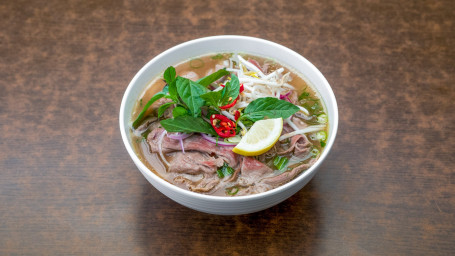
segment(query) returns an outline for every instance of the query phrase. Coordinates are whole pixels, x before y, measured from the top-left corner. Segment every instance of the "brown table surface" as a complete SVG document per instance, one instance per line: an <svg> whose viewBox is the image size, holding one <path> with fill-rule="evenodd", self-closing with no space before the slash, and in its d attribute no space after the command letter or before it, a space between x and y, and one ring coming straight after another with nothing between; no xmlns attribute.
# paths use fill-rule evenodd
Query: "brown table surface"
<svg viewBox="0 0 455 256"><path fill-rule="evenodd" d="M455 76L455 1L284 1L107 1L16 1L0 2L0 255L304 255L450 255L455 253ZM339 104L340 122L337 139L331 153L311 182L299 192L281 204L260 212L241 216L218 216L197 212L176 204L152 187L138 171L124 148L118 126L118 116L121 99L130 80L143 65L159 53L186 40L221 34L235 34L259 37L280 43L300 53L319 68L333 88Z"/></svg>

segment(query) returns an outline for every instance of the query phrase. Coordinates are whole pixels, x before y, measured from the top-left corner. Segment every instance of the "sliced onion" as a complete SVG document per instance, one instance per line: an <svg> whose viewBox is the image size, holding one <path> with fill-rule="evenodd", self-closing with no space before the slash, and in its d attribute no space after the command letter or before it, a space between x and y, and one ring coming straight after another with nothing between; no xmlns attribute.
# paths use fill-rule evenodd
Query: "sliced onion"
<svg viewBox="0 0 455 256"><path fill-rule="evenodd" d="M226 142L222 140L218 140L217 142L217 138L213 137L203 133L201 133L201 136L208 141L213 143L216 144L223 146L235 146L239 143L234 143Z"/></svg>
<svg viewBox="0 0 455 256"><path fill-rule="evenodd" d="M295 130L293 131L296 131L301 130L297 127L298 126L291 121L291 117L290 117L286 119L285 118L285 122Z"/></svg>
<svg viewBox="0 0 455 256"><path fill-rule="evenodd" d="M192 133L184 133L176 132L178 133L168 134L167 133L167 137L168 137L172 139L181 140L186 138L192 135Z"/></svg>
<svg viewBox="0 0 455 256"><path fill-rule="evenodd" d="M287 101L292 103L289 97L287 96L289 96L291 92L289 90L289 92L283 95L280 95L280 99L283 100L287 100Z"/></svg>
<svg viewBox="0 0 455 256"><path fill-rule="evenodd" d="M179 140L181 146L182 152L182 153L186 153L185 152L183 144L183 139L187 138L193 134L191 133L182 133L178 132L174 134L167 134L167 137L172 139Z"/></svg>
<svg viewBox="0 0 455 256"><path fill-rule="evenodd" d="M167 166L170 166L170 164L166 159L162 151L162 142L164 137L167 133L167 132L165 129L162 134L160 136L158 140L158 146L159 154L163 161Z"/></svg>

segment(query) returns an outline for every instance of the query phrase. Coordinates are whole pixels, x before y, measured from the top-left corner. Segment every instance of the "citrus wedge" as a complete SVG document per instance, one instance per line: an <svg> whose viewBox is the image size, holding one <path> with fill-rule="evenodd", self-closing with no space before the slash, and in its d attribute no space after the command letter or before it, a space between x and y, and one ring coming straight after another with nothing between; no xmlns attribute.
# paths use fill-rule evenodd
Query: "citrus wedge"
<svg viewBox="0 0 455 256"><path fill-rule="evenodd" d="M233 148L233 152L241 155L248 156L256 156L264 153L268 151L276 143L280 136L283 128L283 122L282 118L278 118L274 119L270 119L257 121L253 125L240 141L237 146Z"/></svg>

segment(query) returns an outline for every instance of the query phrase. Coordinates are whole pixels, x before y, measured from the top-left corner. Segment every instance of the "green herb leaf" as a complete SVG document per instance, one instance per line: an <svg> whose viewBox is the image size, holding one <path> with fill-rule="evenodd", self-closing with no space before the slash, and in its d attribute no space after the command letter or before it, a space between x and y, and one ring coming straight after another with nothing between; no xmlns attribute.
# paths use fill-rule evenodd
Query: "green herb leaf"
<svg viewBox="0 0 455 256"><path fill-rule="evenodd" d="M231 82L226 84L222 91L222 98L220 104L222 106L232 103L238 96L239 95L240 85L239 81L236 75L232 74L231 77Z"/></svg>
<svg viewBox="0 0 455 256"><path fill-rule="evenodd" d="M185 107L178 106L173 109L172 114L174 118L180 116L187 115L188 113L187 109L183 108Z"/></svg>
<svg viewBox="0 0 455 256"><path fill-rule="evenodd" d="M209 134L217 136L217 134L211 125L200 117L194 117L186 115L182 115L174 118L175 119L166 119L159 122L165 130L169 132L181 132L188 133L197 132Z"/></svg>
<svg viewBox="0 0 455 256"><path fill-rule="evenodd" d="M206 87L210 85L210 84L223 77L230 74L226 69L221 69L211 74L196 81L198 83Z"/></svg>
<svg viewBox="0 0 455 256"><path fill-rule="evenodd" d="M289 117L293 114L299 111L299 108L290 102L271 97L261 98L257 99L252 102L244 109L244 115L240 118L246 118L255 121L261 120L265 118L281 118L285 119Z"/></svg>
<svg viewBox="0 0 455 256"><path fill-rule="evenodd" d="M217 91L211 91L201 95L200 97L205 100L206 105L218 107L221 97L221 90Z"/></svg>
<svg viewBox="0 0 455 256"><path fill-rule="evenodd" d="M153 96L147 103L136 119L133 123L132 125L135 130L141 123L145 117L145 115L149 107L156 101L161 98L165 96L165 94L161 92L159 92Z"/></svg>
<svg viewBox="0 0 455 256"><path fill-rule="evenodd" d="M202 94L206 93L207 89L201 85L195 82L185 78L181 77L177 77L176 81L176 85L177 91L179 95L182 100L187 106L194 117L199 117L201 114L201 107L205 105L205 100L200 97Z"/></svg>
<svg viewBox="0 0 455 256"><path fill-rule="evenodd" d="M231 77L231 82L227 83L226 84L222 90L216 91L211 91L200 96L206 101L207 106L208 105L218 107L226 105L232 103L237 97L239 93L240 87L239 81L237 77L233 74Z"/></svg>
<svg viewBox="0 0 455 256"><path fill-rule="evenodd" d="M217 169L217 173L219 177L220 178L224 178L225 176L229 176L233 174L234 173L234 169L231 167L225 162L224 162L223 166Z"/></svg>
<svg viewBox="0 0 455 256"><path fill-rule="evenodd" d="M172 99L175 103L178 103L179 101L177 89L176 85L177 79L176 79L167 85L168 89L167 88L168 98Z"/></svg>
<svg viewBox="0 0 455 256"><path fill-rule="evenodd" d="M169 84L173 82L176 78L176 71L174 67L173 66L169 66L165 71L163 75L163 77L165 80L167 84Z"/></svg>
<svg viewBox="0 0 455 256"><path fill-rule="evenodd" d="M169 103L165 103L161 105L158 109L158 118L162 116L167 109L172 105L176 103L173 102L167 102Z"/></svg>

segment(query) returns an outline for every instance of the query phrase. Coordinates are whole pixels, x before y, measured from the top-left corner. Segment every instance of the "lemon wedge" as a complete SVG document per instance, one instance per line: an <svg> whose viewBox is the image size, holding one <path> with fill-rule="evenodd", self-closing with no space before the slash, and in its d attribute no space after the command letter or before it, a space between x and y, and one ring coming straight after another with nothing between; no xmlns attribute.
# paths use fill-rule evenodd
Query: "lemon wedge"
<svg viewBox="0 0 455 256"><path fill-rule="evenodd" d="M268 151L276 143L280 136L283 128L283 122L282 118L278 118L274 119L270 119L257 121L253 125L240 141L237 146L233 148L233 152L241 155L248 156L256 156L264 153Z"/></svg>

